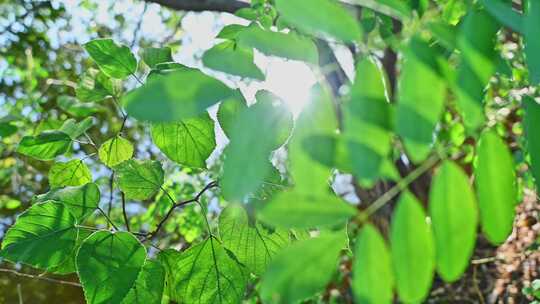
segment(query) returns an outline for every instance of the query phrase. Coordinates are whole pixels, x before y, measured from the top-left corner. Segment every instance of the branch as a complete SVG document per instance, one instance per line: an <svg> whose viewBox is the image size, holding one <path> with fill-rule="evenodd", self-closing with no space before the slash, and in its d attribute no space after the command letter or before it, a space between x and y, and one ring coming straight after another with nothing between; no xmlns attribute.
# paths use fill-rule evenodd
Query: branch
<svg viewBox="0 0 540 304"><path fill-rule="evenodd" d="M144 240L148 240L154 237L160 230L164 224L169 218L172 214L175 209L193 202L198 202L204 193L209 190L218 186L218 184L215 180L207 185L193 198L188 200L175 203L174 199L170 195L169 193L162 188L165 194L166 194L173 204L167 213L164 217L158 224L155 230L146 234Z"/></svg>
<svg viewBox="0 0 540 304"><path fill-rule="evenodd" d="M224 12L233 13L239 9L249 7L249 3L237 0L143 0L147 2L156 3L169 8L176 10L189 11L200 12L205 11L209 11Z"/></svg>
<svg viewBox="0 0 540 304"><path fill-rule="evenodd" d="M35 275L19 272L15 270L11 269L0 268L0 273L6 273L15 275L21 277L40 280L64 285L68 285L77 287L81 287L81 284L77 283L78 282L66 281L60 280L42 276L38 275Z"/></svg>

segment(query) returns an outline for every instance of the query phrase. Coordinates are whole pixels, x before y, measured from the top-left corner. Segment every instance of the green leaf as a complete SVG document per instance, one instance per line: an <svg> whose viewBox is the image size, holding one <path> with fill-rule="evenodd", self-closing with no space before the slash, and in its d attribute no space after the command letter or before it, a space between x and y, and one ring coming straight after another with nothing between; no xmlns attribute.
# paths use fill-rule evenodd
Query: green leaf
<svg viewBox="0 0 540 304"><path fill-rule="evenodd" d="M364 58L358 64L356 70L357 77L352 89L351 100L344 105L344 131L343 135L347 143L353 173L359 178L372 181L380 177L384 161L391 149L391 132L392 110L388 101L385 82L386 76L376 62L369 58Z"/></svg>
<svg viewBox="0 0 540 304"><path fill-rule="evenodd" d="M438 274L447 282L453 282L460 278L467 268L474 249L477 232L478 215L475 197L467 176L459 166L447 160L441 166L435 176L430 190L429 209L434 234Z"/></svg>
<svg viewBox="0 0 540 304"><path fill-rule="evenodd" d="M513 9L511 2L500 0L481 0L482 3L488 12L502 24L510 28L514 31L518 33L522 33L523 29L523 19L521 15Z"/></svg>
<svg viewBox="0 0 540 304"><path fill-rule="evenodd" d="M540 189L540 153L536 152L540 150L540 126L538 123L540 120L540 106L533 98L529 97L525 97L524 101L525 107L525 117L524 122L526 134L527 150L530 156L531 170L535 179L537 189Z"/></svg>
<svg viewBox="0 0 540 304"><path fill-rule="evenodd" d="M293 134L288 143L289 151L290 167L289 171L297 190L303 192L322 193L322 195L326 195L328 188L328 181L330 174L330 169L324 165L312 159L309 153L309 149L317 149L317 146L313 147L305 144L305 139L315 135L335 135L337 128L337 120L335 110L332 103L330 93L318 85L313 87L310 93L310 101L303 110L296 121Z"/></svg>
<svg viewBox="0 0 540 304"><path fill-rule="evenodd" d="M430 48L429 44L417 38L413 38L411 42L402 65L399 81L399 101L397 111L397 132L402 138L409 157L414 163L421 163L429 154L433 145L435 128L443 112L446 93L446 83L440 76L437 67L437 61L441 59L434 49ZM417 79L422 79L421 83Z"/></svg>
<svg viewBox="0 0 540 304"><path fill-rule="evenodd" d="M47 202L45 203L35 204L20 215L15 223L7 232L3 240L0 256L11 262L25 264L42 269L51 269L61 264L68 259L76 244L78 234L78 230L75 226L76 222L75 218L64 205L53 202Z"/></svg>
<svg viewBox="0 0 540 304"><path fill-rule="evenodd" d="M275 254L290 243L288 230L268 228L252 220L248 219L248 215L242 206L237 204L233 204L226 207L219 216L219 231L224 247L233 252L237 259L253 273L257 275L263 274L267 265L271 260Z"/></svg>
<svg viewBox="0 0 540 304"><path fill-rule="evenodd" d="M149 161L151 160L141 161L132 159L123 162L114 168L117 175L119 188L124 192L127 198L139 200L145 200L151 198L161 187L164 181L164 172L160 162L158 161Z"/></svg>
<svg viewBox="0 0 540 304"><path fill-rule="evenodd" d="M355 253L353 268L353 277L352 286L355 297L358 303L382 304L387 303L392 303L393 297L393 293L394 279L390 253L384 239L377 230L373 226L368 224L361 231L358 237Z"/></svg>
<svg viewBox="0 0 540 304"><path fill-rule="evenodd" d="M159 262L152 260L147 260L140 273L133 287L122 301L121 304L161 304L163 295L165 275L165 271Z"/></svg>
<svg viewBox="0 0 540 304"><path fill-rule="evenodd" d="M288 138L292 128L293 122L292 114L274 95L266 91L261 91L256 94L258 102L240 113L238 120L234 125L231 134L229 146L225 150L225 160L223 166L222 190L225 198L229 200L238 200L258 189L263 181L269 174L271 169L270 154L273 150L278 148Z"/></svg>
<svg viewBox="0 0 540 304"><path fill-rule="evenodd" d="M142 53L142 59L151 69L155 68L157 64L164 63L172 62L174 61L172 57L172 51L170 47L155 48L149 47L151 48L145 48Z"/></svg>
<svg viewBox="0 0 540 304"><path fill-rule="evenodd" d="M78 229L78 234L75 246L73 250L65 261L51 269L48 269L47 271L55 274L64 275L75 273L77 272L76 265L76 257L79 249L83 241L91 235L93 231L81 229Z"/></svg>
<svg viewBox="0 0 540 304"><path fill-rule="evenodd" d="M528 10L523 22L524 32L524 42L525 46L524 48L527 64L529 71L529 77L531 84L536 84L540 83L540 39L538 39L538 29L540 25L540 4L538 1L528 0Z"/></svg>
<svg viewBox="0 0 540 304"><path fill-rule="evenodd" d="M224 72L232 75L260 80L264 80L265 76L255 64L252 49L242 47L231 41L226 41L215 46L208 50L203 54L202 61L205 66L214 70Z"/></svg>
<svg viewBox="0 0 540 304"><path fill-rule="evenodd" d="M477 151L477 160L475 170L475 183L477 191L481 223L482 229L488 240L494 244L499 244L505 241L512 231L515 214L515 208L517 196L516 176L514 170L514 162L511 154L508 148L502 139L493 131L486 131L482 135L478 144Z"/></svg>
<svg viewBox="0 0 540 304"><path fill-rule="evenodd" d="M261 221L280 227L287 228L309 228L342 224L349 218L356 214L356 209L352 206L346 203L334 195L328 193L320 192L301 191L295 188L294 190L282 192L276 195L268 202L261 205L258 216Z"/></svg>
<svg viewBox="0 0 540 304"><path fill-rule="evenodd" d="M113 167L129 159L133 156L134 148L132 144L126 139L118 135L104 142L100 147L98 152L100 160L109 167Z"/></svg>
<svg viewBox="0 0 540 304"><path fill-rule="evenodd" d="M68 187L53 189L45 194L39 195L36 198L37 202L44 202L50 200L61 203L66 206L75 217L78 223L80 223L87 217L95 211L98 206L100 199L100 194L98 186L94 183L89 183L85 185L76 187Z"/></svg>
<svg viewBox="0 0 540 304"><path fill-rule="evenodd" d="M73 119L70 119L66 120L59 130L60 131L65 133L69 135L71 139L75 140L76 139L84 133L95 124L94 117L88 117L78 123Z"/></svg>
<svg viewBox="0 0 540 304"><path fill-rule="evenodd" d="M110 96L114 96L120 89L115 81L113 81L106 75L102 72L95 69L89 69L83 76L80 83L75 90L76 92L76 96L80 101L87 102L98 102L103 100Z"/></svg>
<svg viewBox="0 0 540 304"><path fill-rule="evenodd" d="M54 188L66 186L78 186L83 185L92 181L92 177L89 168L85 165L83 161L78 159L74 159L67 162L57 162L50 168L48 176L51 188Z"/></svg>
<svg viewBox="0 0 540 304"><path fill-rule="evenodd" d="M247 282L247 275L241 264L216 240L211 237L181 253L171 250L166 251L160 254L159 258L162 264L166 265L168 286L171 300L181 303L198 303L202 304L221 303L240 303L243 297Z"/></svg>
<svg viewBox="0 0 540 304"><path fill-rule="evenodd" d="M235 96L225 100L220 103L217 114L217 118L219 122L221 128L227 137L230 138L234 124L237 121L240 114L243 110L247 108L246 101L239 91Z"/></svg>
<svg viewBox="0 0 540 304"><path fill-rule="evenodd" d="M318 292L323 291L325 287L330 281L337 269L340 252L343 247L343 237L340 235L329 235L311 239L296 242L279 253L274 258L269 264L261 280L260 294L264 303L295 303L313 296Z"/></svg>
<svg viewBox="0 0 540 304"><path fill-rule="evenodd" d="M402 301L411 303L422 302L428 294L432 283L435 263L435 255L431 228L427 222L425 213L420 204L412 194L403 193L394 212L390 234L392 258L398 294Z"/></svg>
<svg viewBox="0 0 540 304"><path fill-rule="evenodd" d="M198 168L206 168L206 160L210 155L216 146L214 128L214 122L206 111L198 117L188 119L174 123L164 123L152 125L151 133L154 144L170 159L182 165Z"/></svg>
<svg viewBox="0 0 540 304"><path fill-rule="evenodd" d="M84 47L90 56L97 64L103 73L104 73L110 77L119 79L123 79L136 72L137 66L137 60L128 47L123 45L118 45L111 39L96 39L84 44Z"/></svg>
<svg viewBox="0 0 540 304"><path fill-rule="evenodd" d="M221 82L195 69L179 69L161 77L154 77L148 80L146 84L128 93L124 98L124 104L129 115L139 120L154 122L175 122L199 116L205 112L207 108L222 100L226 99L232 95L234 91Z"/></svg>
<svg viewBox="0 0 540 304"><path fill-rule="evenodd" d="M76 261L77 269L84 292L87 303L91 304L104 303L120 303L126 296L132 287L135 286L137 279L146 259L146 251L144 247L131 233L125 232L117 232L113 233L106 231L100 231L93 234L84 241L78 252Z"/></svg>
<svg viewBox="0 0 540 304"><path fill-rule="evenodd" d="M348 0L349 3L358 5L367 8L371 9L377 12L391 17L398 20L405 20L410 18L412 14L411 8L407 5L406 1L396 0Z"/></svg>
<svg viewBox="0 0 540 304"><path fill-rule="evenodd" d="M276 8L280 14L288 23L307 33L319 36L328 35L345 42L359 42L362 37L362 32L358 22L348 11L335 1L327 0L312 0L307 3L303 0L275 0Z"/></svg>
<svg viewBox="0 0 540 304"><path fill-rule="evenodd" d="M71 115L78 117L86 117L90 115L94 114L101 110L102 108L92 103L82 103L78 101L75 97L69 96L59 96L57 102L58 107L66 112Z"/></svg>
<svg viewBox="0 0 540 304"><path fill-rule="evenodd" d="M21 154L40 160L53 160L55 157L64 153L71 147L71 139L68 134L58 131L45 131L36 136L27 136L23 137L18 146L16 151Z"/></svg>
<svg viewBox="0 0 540 304"><path fill-rule="evenodd" d="M257 26L249 26L238 34L238 44L248 48L254 48L266 55L287 58L287 59L303 61L314 64L318 64L318 51L314 42L310 39L293 32L287 33L275 32L268 30L264 30Z"/></svg>
<svg viewBox="0 0 540 304"><path fill-rule="evenodd" d="M486 12L482 10L473 10L466 17L460 29L460 34L458 38L458 46L461 52L461 62L458 68L457 93L457 104L462 113L464 121L467 127L471 129L475 129L481 126L485 120L483 106L484 90L496 69L497 54L495 50L496 35L499 29L497 22Z"/></svg>
<svg viewBox="0 0 540 304"><path fill-rule="evenodd" d="M222 28L222 29L218 34L216 37L217 38L231 40L236 40L240 33L248 27L242 25L236 24L231 24Z"/></svg>

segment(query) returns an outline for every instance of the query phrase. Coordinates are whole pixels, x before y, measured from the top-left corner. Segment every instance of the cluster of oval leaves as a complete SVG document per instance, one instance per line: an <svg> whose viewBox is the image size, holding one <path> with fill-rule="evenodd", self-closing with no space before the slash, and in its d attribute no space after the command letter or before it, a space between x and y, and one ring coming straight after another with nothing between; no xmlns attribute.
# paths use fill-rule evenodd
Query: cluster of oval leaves
<svg viewBox="0 0 540 304"><path fill-rule="evenodd" d="M259 291L264 303L294 303L320 293L334 276L342 253L347 251L354 259L352 289L358 303L391 303L395 289L402 302L421 302L428 294L435 272L447 283L459 279L469 265L479 226L490 243L501 244L511 232L517 195L514 160L505 142L495 131L485 127L484 91L495 71L499 54L494 49L497 34L503 26L523 35L531 85L540 82L540 39L532 37L540 26L540 4L529 0L525 15L514 12L511 2L488 0L471 7L458 27L443 23L429 24L430 37L417 35L400 48L402 59L397 93L391 104L383 69L372 56L359 57L350 96L343 98L343 129L339 132L331 94L323 83L313 87L311 101L296 120L272 93L261 90L256 97L257 102L248 107L240 92L198 70L173 61L170 48L146 48L141 58L151 70L144 84L123 95L121 81L137 73L138 61L128 48L107 39L96 39L83 46L100 70L90 70L81 81L75 97L65 97L62 103L76 110L103 100L120 100L130 117L150 126L153 142L169 159L183 166L205 169L207 159L215 147L214 122L206 110L219 102L218 121L230 141L224 152L223 172L219 182L223 198L232 203L220 213L217 233L210 231L206 239L181 252L169 248L150 259L143 243L131 232L102 230L95 232L84 228L85 219L98 208L100 192L83 160L55 162L49 173L50 192L36 196L34 204L16 220L3 239L1 258L59 274L78 273L88 303L161 303L163 297L182 303L240 303L251 275L261 276ZM261 81L265 76L253 62L253 49L267 55L306 62L315 69L319 59L315 39L329 39L344 44L362 43L363 28L340 4L331 0L276 0L273 7L261 0L237 14L254 21L248 26L233 25L225 27L217 37L223 41L204 53L202 60L207 69ZM426 211L412 193L403 190L392 218L388 244L376 228L365 221L356 239L354 248L349 250L345 224L352 218L365 220L361 213L331 192L327 183L333 169L353 174L366 186L382 179L401 180L391 160L394 139L399 138L411 162L421 166L432 154L437 126L448 104L450 91L470 136L477 139L473 186L463 169L451 159L438 161ZM98 159L115 172L118 188L131 200L147 200L161 190L165 174L159 161L133 159L134 145L120 134L101 143ZM22 138L17 150L21 154L47 162L66 152L95 123L91 117L81 121L67 120L61 128ZM540 107L532 97L523 99L527 140L533 172L540 181ZM357 4L408 23L428 1L405 2L388 0L378 2L357 0ZM264 185L280 183L280 175L270 162L271 152L286 144L290 163L288 172L295 186L260 197ZM459 56L457 70L450 66L449 56ZM246 212L245 204L255 206ZM309 236L317 228L317 237Z"/></svg>

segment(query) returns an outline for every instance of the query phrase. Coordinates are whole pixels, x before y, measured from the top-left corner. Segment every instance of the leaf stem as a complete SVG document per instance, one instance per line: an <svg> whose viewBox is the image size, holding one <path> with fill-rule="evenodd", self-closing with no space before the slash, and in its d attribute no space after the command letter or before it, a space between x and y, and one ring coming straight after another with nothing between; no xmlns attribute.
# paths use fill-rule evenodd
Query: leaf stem
<svg viewBox="0 0 540 304"><path fill-rule="evenodd" d="M129 220L127 216L126 210L126 206L125 193L123 192L121 192L122 206L122 210L125 223L127 231L130 232Z"/></svg>
<svg viewBox="0 0 540 304"><path fill-rule="evenodd" d="M109 225L112 226L116 231L120 230L118 228L110 218L105 212L102 208L98 207L97 206L97 210L99 210L102 215L106 218Z"/></svg>

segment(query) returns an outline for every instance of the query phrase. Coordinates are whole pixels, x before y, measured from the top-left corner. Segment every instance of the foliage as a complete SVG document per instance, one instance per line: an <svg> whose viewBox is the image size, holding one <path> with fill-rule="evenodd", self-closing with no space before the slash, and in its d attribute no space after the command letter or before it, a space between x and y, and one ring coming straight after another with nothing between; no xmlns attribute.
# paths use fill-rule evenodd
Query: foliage
<svg viewBox="0 0 540 304"><path fill-rule="evenodd" d="M6 90L6 116L0 119L3 158L0 164L0 182L6 189L22 171L29 198L6 192L0 207L21 212L2 239L0 258L51 273L77 275L88 303L240 303L248 297L268 303L328 302L334 288L341 292L337 301L365 303L391 303L395 297L406 303L425 302L437 277L448 284L461 278L469 267L479 236L498 246L512 233L516 206L525 187L540 188L540 107L536 90L540 77L540 40L537 36L540 7L537 1L416 1L320 0L252 0L251 5L236 12L250 25L228 25L220 31L213 46L200 55L201 69L174 62L174 46L144 47L139 55L113 38L96 38L82 45L89 61L78 65L77 75L63 75L42 58L43 70L65 81L42 101L35 93L19 99L16 90ZM307 104L296 117L287 107L289 102L262 88L251 98L230 80L262 83L268 75L257 65L255 52L305 64L318 77ZM333 49L345 47L353 55L354 75L337 87L332 78L342 67ZM359 204L350 204L335 188L336 177L350 174ZM30 74L18 85L33 93L41 87ZM25 101L32 100L32 120L18 114ZM217 152L220 129L230 142ZM523 293L538 297L537 281ZM279 153L286 154L287 162L278 163ZM9 57L9 64L17 66L17 58Z"/></svg>

